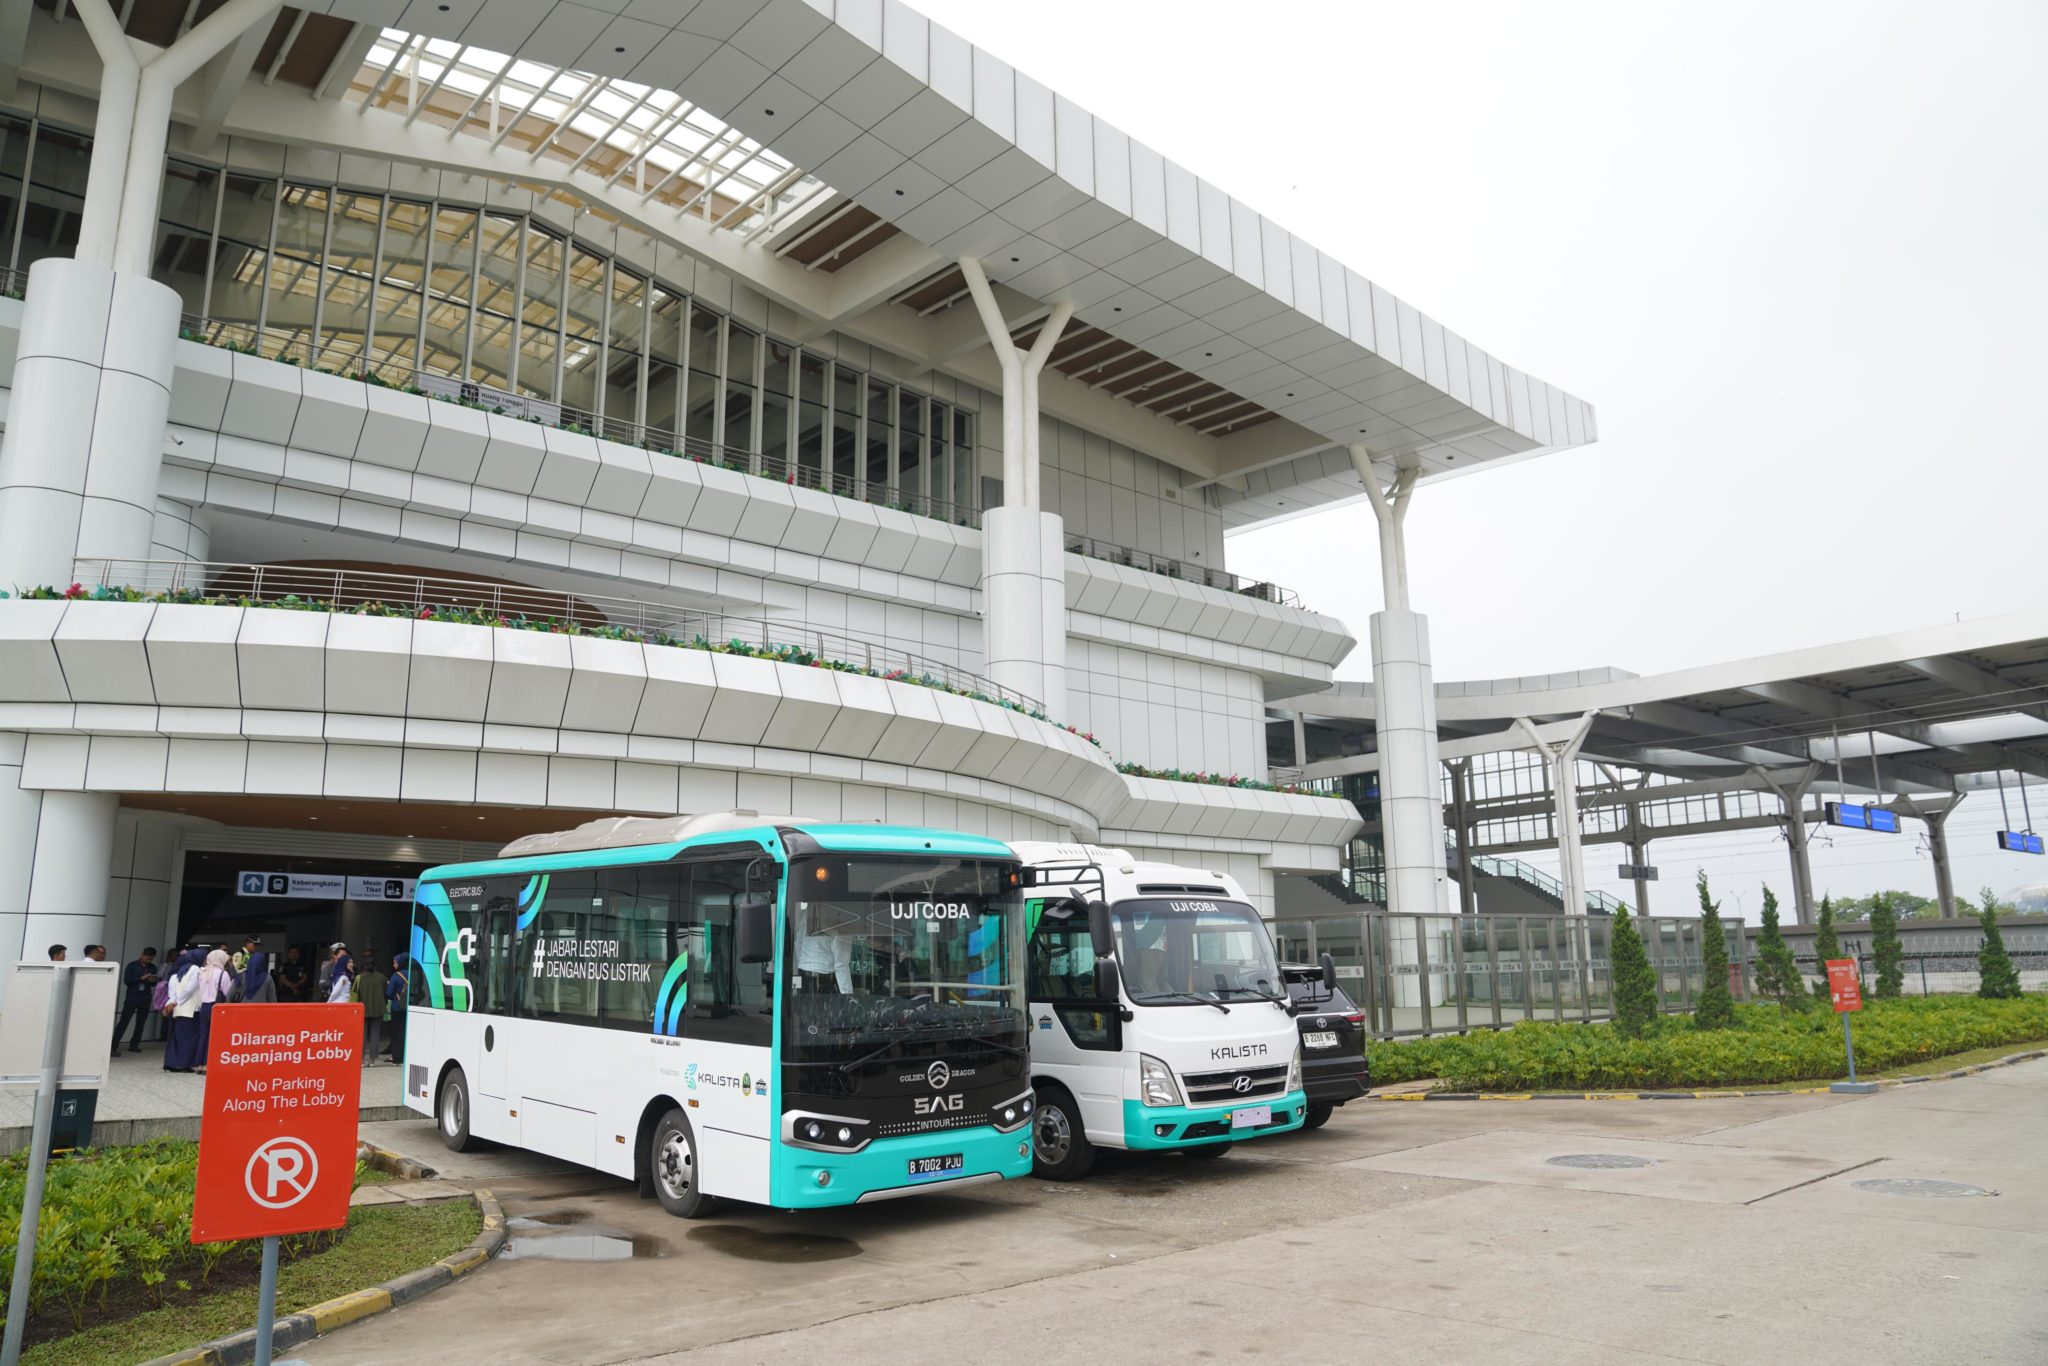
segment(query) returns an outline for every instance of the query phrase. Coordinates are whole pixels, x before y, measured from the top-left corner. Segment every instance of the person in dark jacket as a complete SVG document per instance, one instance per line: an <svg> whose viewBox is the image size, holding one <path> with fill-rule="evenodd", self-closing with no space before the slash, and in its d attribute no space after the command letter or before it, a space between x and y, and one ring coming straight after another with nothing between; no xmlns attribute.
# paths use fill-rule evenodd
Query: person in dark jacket
<svg viewBox="0 0 2048 1366"><path fill-rule="evenodd" d="M403 1064L405 1060L406 1011L411 967L408 955L400 952L392 958L392 970L385 988L389 1007L390 1060L396 1064Z"/></svg>
<svg viewBox="0 0 2048 1366"><path fill-rule="evenodd" d="M121 1008L113 1035L112 1052L119 1053L122 1034L128 1030L132 1018L133 1024L128 1049L129 1053L139 1053L144 1023L152 1013L152 999L159 976L155 947L145 947L136 959L123 967Z"/></svg>

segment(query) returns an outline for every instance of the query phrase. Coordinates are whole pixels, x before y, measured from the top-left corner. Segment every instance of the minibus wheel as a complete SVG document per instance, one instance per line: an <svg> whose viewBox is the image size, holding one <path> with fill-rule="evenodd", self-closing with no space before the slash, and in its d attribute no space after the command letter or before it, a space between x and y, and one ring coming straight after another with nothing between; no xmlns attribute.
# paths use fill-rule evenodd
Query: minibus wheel
<svg viewBox="0 0 2048 1366"><path fill-rule="evenodd" d="M668 1214L687 1219L699 1218L710 1211L714 1200L702 1191L700 1164L690 1124L682 1108L671 1108L656 1125L651 1141L649 1169L657 1197Z"/></svg>
<svg viewBox="0 0 2048 1366"><path fill-rule="evenodd" d="M1319 1128L1327 1122L1332 1115L1335 1108L1333 1104L1327 1102L1315 1103L1308 1104L1303 1126L1304 1130L1313 1130Z"/></svg>
<svg viewBox="0 0 2048 1366"><path fill-rule="evenodd" d="M1089 1172L1095 1162L1095 1148L1086 1136L1079 1108L1065 1089L1049 1083L1037 1087L1035 1093L1035 1112L1032 1123L1033 1174L1042 1179L1061 1181L1079 1180Z"/></svg>
<svg viewBox="0 0 2048 1366"><path fill-rule="evenodd" d="M437 1123L444 1145L453 1152L467 1152L481 1145L471 1134L471 1104L465 1076L460 1068L454 1068L444 1077L437 1105Z"/></svg>

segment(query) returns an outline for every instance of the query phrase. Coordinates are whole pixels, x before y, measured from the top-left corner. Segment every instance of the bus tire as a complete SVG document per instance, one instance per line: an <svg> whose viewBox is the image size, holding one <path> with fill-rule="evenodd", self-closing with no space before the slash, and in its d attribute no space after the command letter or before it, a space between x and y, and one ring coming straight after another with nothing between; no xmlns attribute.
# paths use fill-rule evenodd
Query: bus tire
<svg viewBox="0 0 2048 1366"><path fill-rule="evenodd" d="M1331 1117L1334 1111L1334 1105L1328 1102L1312 1102L1308 1104L1303 1124L1303 1130L1313 1130L1322 1127Z"/></svg>
<svg viewBox="0 0 2048 1366"><path fill-rule="evenodd" d="M686 1219L700 1218L711 1210L713 1199L702 1191L701 1167L696 1150L693 1131L683 1109L671 1108L654 1127L648 1159L648 1167L657 1199L669 1214Z"/></svg>
<svg viewBox="0 0 2048 1366"><path fill-rule="evenodd" d="M436 1113L437 1126L444 1144L451 1152L468 1152L482 1145L471 1133L471 1101L464 1074L459 1067L450 1070L443 1080L437 1100Z"/></svg>
<svg viewBox="0 0 2048 1366"><path fill-rule="evenodd" d="M1188 1158L1198 1160L1210 1160L1219 1159L1228 1154L1234 1144L1226 1143L1213 1143L1190 1147L1183 1150Z"/></svg>
<svg viewBox="0 0 2048 1366"><path fill-rule="evenodd" d="M1087 1137L1080 1110L1068 1092L1055 1084L1042 1083L1035 1090L1035 1113L1032 1124L1033 1176L1054 1181L1074 1181L1085 1177L1094 1165L1096 1150Z"/></svg>

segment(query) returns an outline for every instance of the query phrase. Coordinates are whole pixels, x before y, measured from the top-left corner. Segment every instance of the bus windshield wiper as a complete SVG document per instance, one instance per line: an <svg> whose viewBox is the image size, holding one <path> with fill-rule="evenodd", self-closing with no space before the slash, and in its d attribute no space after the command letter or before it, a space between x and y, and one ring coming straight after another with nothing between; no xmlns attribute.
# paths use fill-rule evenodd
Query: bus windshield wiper
<svg viewBox="0 0 2048 1366"><path fill-rule="evenodd" d="M1219 987L1219 991L1242 992L1257 999L1283 1005L1287 1005L1291 1003L1288 997L1263 992L1254 987L1240 986Z"/></svg>
<svg viewBox="0 0 2048 1366"><path fill-rule="evenodd" d="M1229 1007L1218 1000L1203 997L1191 992L1166 992L1164 993L1148 993L1142 998L1134 996L1133 1000L1141 1004L1165 1000L1182 1000L1214 1007L1226 1014L1230 1013Z"/></svg>

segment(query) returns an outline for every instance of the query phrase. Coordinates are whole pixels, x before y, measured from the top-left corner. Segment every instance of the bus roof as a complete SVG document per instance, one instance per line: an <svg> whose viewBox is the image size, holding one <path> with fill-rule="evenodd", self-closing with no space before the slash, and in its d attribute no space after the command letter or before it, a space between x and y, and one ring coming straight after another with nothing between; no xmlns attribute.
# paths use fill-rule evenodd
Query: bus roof
<svg viewBox="0 0 2048 1366"><path fill-rule="evenodd" d="M1016 857L1007 845L988 837L963 832L876 823L816 822L786 817L762 817L748 811L685 821L614 818L578 828L591 834L582 840L530 837L507 846L504 857L428 868L419 877L425 881L584 867L625 866L664 862L695 847L753 842L771 850L781 843L780 831L795 830L828 851L926 855L1011 860ZM629 839L630 834L655 833L657 829L671 837L646 841Z"/></svg>

